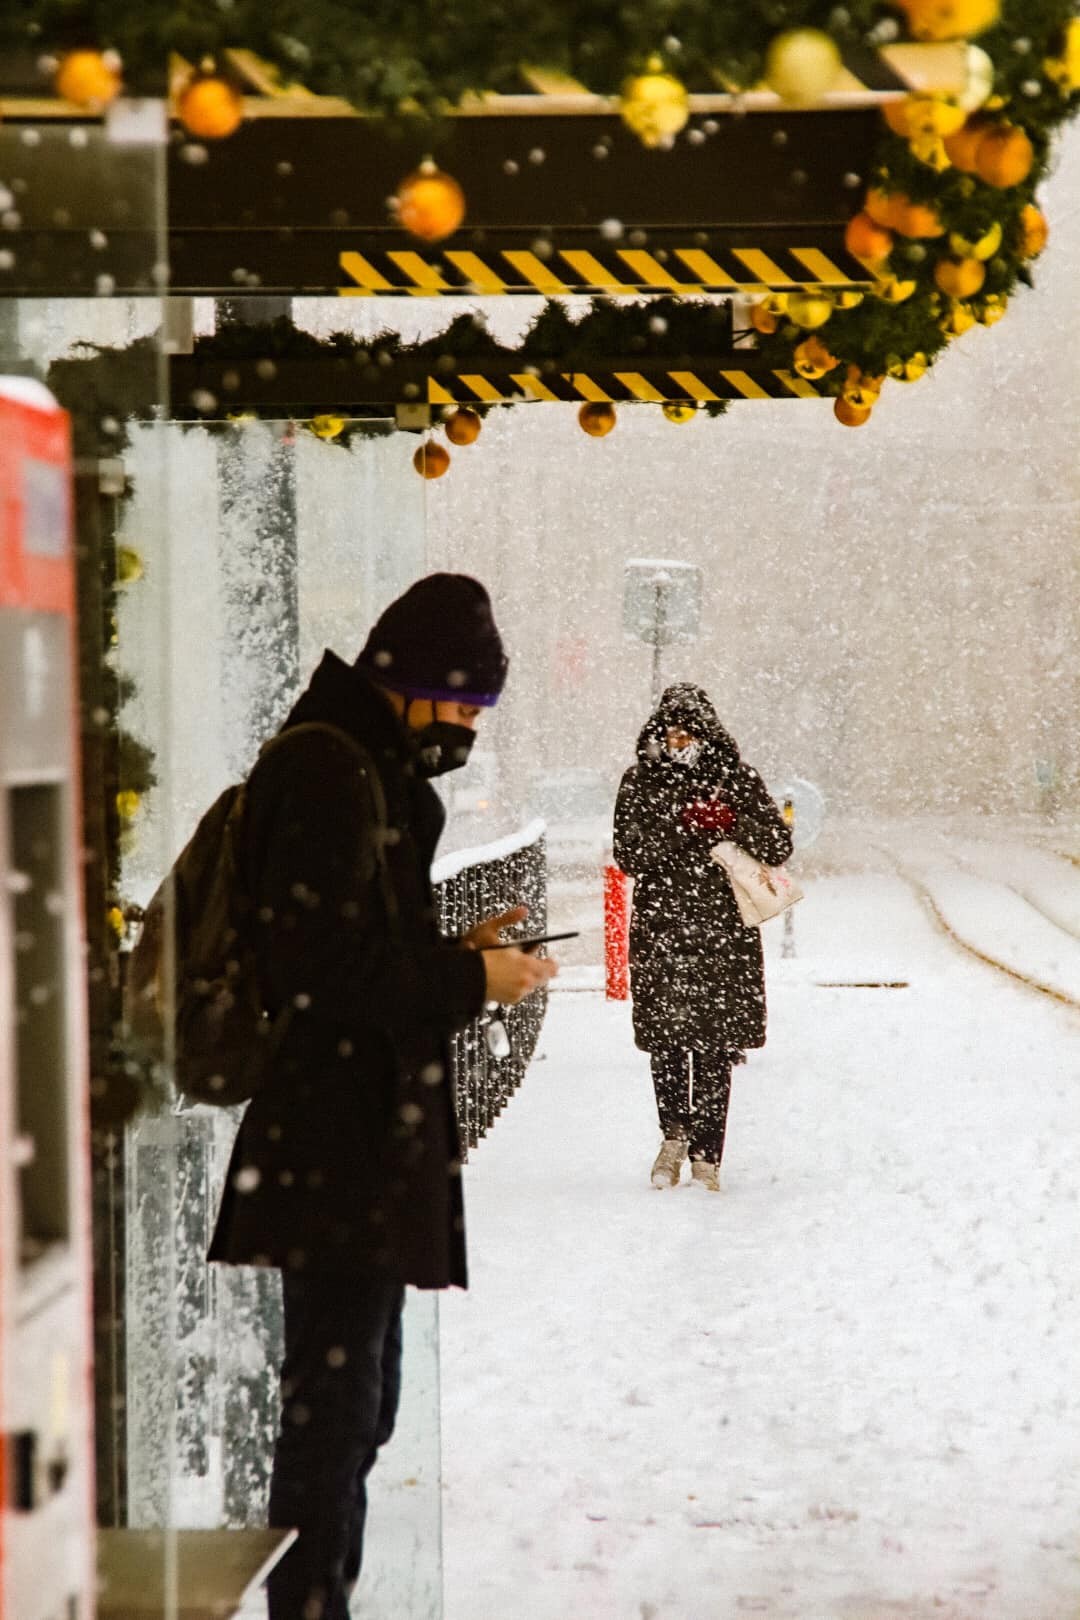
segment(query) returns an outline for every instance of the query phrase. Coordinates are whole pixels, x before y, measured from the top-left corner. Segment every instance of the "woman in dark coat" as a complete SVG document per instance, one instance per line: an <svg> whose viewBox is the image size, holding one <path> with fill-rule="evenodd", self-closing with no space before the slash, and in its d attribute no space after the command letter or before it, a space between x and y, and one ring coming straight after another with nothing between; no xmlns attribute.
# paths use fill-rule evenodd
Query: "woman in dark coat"
<svg viewBox="0 0 1080 1620"><path fill-rule="evenodd" d="M623 775L615 809L614 854L618 866L635 879L630 939L630 963L635 1041L650 1056L663 1142L651 1174L654 1187L676 1186L688 1153L694 1181L718 1191L733 1064L743 1061L746 1049L765 1045L766 1019L763 954L759 929L743 925L727 872L709 857L712 847L729 839L765 865L780 866L792 852L791 832L756 771L744 762L704 691L688 683L669 687L638 738L638 762Z"/></svg>

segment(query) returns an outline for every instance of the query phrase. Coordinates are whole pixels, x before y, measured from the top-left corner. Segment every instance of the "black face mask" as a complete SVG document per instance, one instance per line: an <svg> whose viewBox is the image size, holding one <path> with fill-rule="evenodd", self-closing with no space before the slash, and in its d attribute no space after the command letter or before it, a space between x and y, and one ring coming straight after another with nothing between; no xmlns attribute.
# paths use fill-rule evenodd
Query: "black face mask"
<svg viewBox="0 0 1080 1620"><path fill-rule="evenodd" d="M416 768L419 775L429 779L463 767L467 762L475 740L475 732L469 727L436 719L412 734L417 751Z"/></svg>

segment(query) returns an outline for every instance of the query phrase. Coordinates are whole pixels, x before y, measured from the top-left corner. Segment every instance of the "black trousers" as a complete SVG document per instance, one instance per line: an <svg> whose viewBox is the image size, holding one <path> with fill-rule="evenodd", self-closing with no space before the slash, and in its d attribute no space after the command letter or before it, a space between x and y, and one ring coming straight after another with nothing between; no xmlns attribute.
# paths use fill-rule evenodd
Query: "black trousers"
<svg viewBox="0 0 1080 1620"><path fill-rule="evenodd" d="M360 1573L366 1512L366 1481L379 1449L392 1434L399 1400L401 1373L403 1285L395 1282L352 1275L302 1276L283 1273L285 1348L281 1383L282 1409L271 1480L269 1522L272 1527L297 1527L300 1535L268 1581L269 1620L348 1620L348 1596Z"/></svg>
<svg viewBox="0 0 1080 1620"><path fill-rule="evenodd" d="M722 1161L732 1075L731 1059L726 1052L671 1049L650 1054L653 1080L661 1132L666 1139L682 1138L688 1141L690 1159L718 1164Z"/></svg>

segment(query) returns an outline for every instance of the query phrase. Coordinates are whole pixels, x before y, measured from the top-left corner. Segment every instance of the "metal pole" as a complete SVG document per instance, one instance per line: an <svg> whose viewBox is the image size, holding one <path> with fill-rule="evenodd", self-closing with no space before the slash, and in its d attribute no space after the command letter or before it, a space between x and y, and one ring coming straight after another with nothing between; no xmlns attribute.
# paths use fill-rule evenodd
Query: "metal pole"
<svg viewBox="0 0 1080 1620"><path fill-rule="evenodd" d="M652 702L654 707L659 703L662 691L661 653L666 626L665 621L666 617L665 582L658 578L655 582L652 687Z"/></svg>

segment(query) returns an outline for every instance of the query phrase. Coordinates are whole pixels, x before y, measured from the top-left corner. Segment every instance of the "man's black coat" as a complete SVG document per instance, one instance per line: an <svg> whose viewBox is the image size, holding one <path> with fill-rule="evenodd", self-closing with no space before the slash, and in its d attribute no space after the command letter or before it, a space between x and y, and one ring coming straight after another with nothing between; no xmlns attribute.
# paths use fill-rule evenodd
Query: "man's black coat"
<svg viewBox="0 0 1080 1620"><path fill-rule="evenodd" d="M268 1085L246 1108L231 1161L209 1258L234 1263L378 1274L427 1288L466 1283L463 1205L448 1037L483 1009L485 979L480 954L442 939L436 927L429 870L445 816L438 795L413 771L413 745L387 700L363 673L327 652L283 729L312 721L330 722L360 743L379 773L387 805L386 875L380 876L372 796L353 749L328 733L307 731L267 753L249 779L243 841L247 879L256 902L259 969L268 1009L295 1008Z"/></svg>

